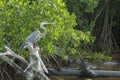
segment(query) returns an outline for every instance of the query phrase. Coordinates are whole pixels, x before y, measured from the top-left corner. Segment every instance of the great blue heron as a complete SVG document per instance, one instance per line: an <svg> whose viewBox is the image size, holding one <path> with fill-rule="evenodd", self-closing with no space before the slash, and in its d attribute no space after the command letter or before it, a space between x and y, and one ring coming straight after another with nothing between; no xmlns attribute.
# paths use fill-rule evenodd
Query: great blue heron
<svg viewBox="0 0 120 80"><path fill-rule="evenodd" d="M42 33L38 30L35 31L30 34L23 43L20 47L20 49L23 49L26 44L26 42L30 42L34 44L46 35L47 31L47 30L44 26L44 25L49 24L55 24L53 23L45 22L41 22L40 24L40 28L44 31Z"/></svg>

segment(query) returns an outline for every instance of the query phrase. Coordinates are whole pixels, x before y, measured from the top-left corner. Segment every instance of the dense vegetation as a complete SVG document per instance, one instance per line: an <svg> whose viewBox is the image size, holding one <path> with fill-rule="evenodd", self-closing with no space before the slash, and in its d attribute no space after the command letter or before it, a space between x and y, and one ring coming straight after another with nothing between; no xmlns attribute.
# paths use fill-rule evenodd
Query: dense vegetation
<svg viewBox="0 0 120 80"><path fill-rule="evenodd" d="M54 25L50 25L46 26L48 32L46 36L42 39L41 39L39 44L41 48L41 50L45 53L51 54L55 53L59 53L59 55L63 56L67 54L72 54L76 55L79 50L79 48L81 45L81 41L84 41L84 43L92 42L95 41L90 39L92 38L89 31L84 32L80 30L75 30L73 29L76 24L76 18L74 14L75 13L71 14L67 11L64 1L63 3L62 0L53 0L49 1L47 0L43 0L33 1L31 2L27 0L23 1L24 0L18 1L20 0L10 0L6 1L0 1L0 42L0 50L3 50L4 44L10 47L12 50L21 55L27 56L29 54L26 52L21 51L20 52L19 47L28 35L34 31L34 30L39 29L39 26L40 22L45 21L56 23Z"/></svg>
<svg viewBox="0 0 120 80"><path fill-rule="evenodd" d="M77 24L76 28L81 30L84 31L90 31L96 39L95 40L94 45L92 45L92 50L95 51L111 51L109 52L116 50L118 51L119 49L119 39L120 39L118 35L119 35L119 19L118 21L119 15L119 6L120 8L119 4L120 0L114 0L116 1L110 0L79 0L75 1L71 0L63 0L66 2L68 10L72 13L75 13L77 17L76 22L77 20L78 26Z"/></svg>
<svg viewBox="0 0 120 80"><path fill-rule="evenodd" d="M120 15L120 4L119 6L120 0L0 0L0 52L5 52L4 44L5 45L6 45L15 52L20 55L21 55L26 58L29 54L27 50L23 50L23 51L19 50L20 45L22 44L28 35L37 29L39 29L42 33L42 31L39 26L40 26L40 22L46 21L56 23L53 25L46 25L47 31L47 35L39 41L39 45L41 50L41 56L43 56L45 64L49 65L51 63L50 67L56 65L59 66L59 64L66 64L65 60L61 59L61 57L65 59L68 58L68 55L76 58L81 57L81 53L87 60L91 60L91 56L93 61L97 61L105 59L106 60L111 59L108 55L114 54L119 58L116 58L120 60L119 56L118 56L120 52L120 30L120 23L120 19L119 21ZM7 67L2 67L4 68L8 68L8 71L9 75L10 73L15 70L11 70ZM7 74L7 76L9 76L4 70L3 73ZM53 59L51 61L51 54ZM52 65L52 61L53 63L54 65ZM12 76L14 77L14 75L10 75ZM2 73L2 68L1 71ZM5 74L0 74L3 75Z"/></svg>
<svg viewBox="0 0 120 80"><path fill-rule="evenodd" d="M20 52L19 47L25 39L29 34L37 29L39 29L39 26L40 22L45 21L56 23L53 25L47 25L46 27L48 32L46 36L42 39L39 42L39 44L43 53L48 53L45 55L57 54L63 57L66 55L71 54L75 56L80 52L84 53L82 54L89 53L101 53L101 51L110 52L119 50L119 44L120 46L119 39L119 19L118 21L119 15L119 0L114 1L110 0L75 0L50 0L52 1L44 0L24 0L26 1L20 0L4 0L0 1L0 51L4 51L4 44L8 46L14 51L19 54L24 56L28 56L28 52L21 51Z"/></svg>
<svg viewBox="0 0 120 80"><path fill-rule="evenodd" d="M5 52L4 44L5 45L9 47L18 54L23 56L24 57L28 57L29 54L28 51L24 50L23 51L19 50L20 45L21 45L28 35L37 29L39 29L42 33L42 30L38 27L40 26L40 22L46 21L56 23L52 25L46 25L47 31L47 35L39 41L39 45L42 53L43 58L48 59L45 61L51 64L50 61L52 62L51 57L51 55L59 55L54 57L52 56L53 58L58 60L60 65L60 61L62 65L63 64L66 63L61 60L61 57L66 59L66 55L71 55L75 57L80 57L79 53L80 53L84 56L88 55L87 56L89 61L89 57L94 61L106 59L106 60L110 59L112 59L106 55L112 55L108 53L110 53L115 54L113 53L117 53L118 60L119 59L120 59L118 55L120 51L120 30L120 23L120 19L119 21L120 15L120 4L119 6L120 0L0 0L0 52Z"/></svg>

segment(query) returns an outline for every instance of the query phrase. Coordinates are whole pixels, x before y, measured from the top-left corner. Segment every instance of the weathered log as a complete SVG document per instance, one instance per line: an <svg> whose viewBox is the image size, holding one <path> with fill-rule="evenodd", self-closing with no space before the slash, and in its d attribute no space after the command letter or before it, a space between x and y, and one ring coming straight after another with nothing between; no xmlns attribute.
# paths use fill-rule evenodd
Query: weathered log
<svg viewBox="0 0 120 80"><path fill-rule="evenodd" d="M58 70L56 69L47 69L49 70L49 74L47 75L52 76L73 76L86 77L92 78L101 77L120 77L120 71L114 71L100 70L90 70L86 71L88 70L73 69L62 69Z"/></svg>
<svg viewBox="0 0 120 80"><path fill-rule="evenodd" d="M6 46L4 47L6 48L8 55L14 56L13 57L18 59L25 63L26 64L28 64L28 62L22 57L14 52L9 48Z"/></svg>
<svg viewBox="0 0 120 80"><path fill-rule="evenodd" d="M24 73L22 68L15 63L14 64L13 60L8 58L9 57L4 56L0 56L4 61L5 61L18 72L22 74L23 75L25 75L25 73Z"/></svg>
<svg viewBox="0 0 120 80"><path fill-rule="evenodd" d="M120 71L114 71L100 70L91 70L81 69L83 70L77 69L55 69L52 68L48 69L48 71L50 73L46 74L49 76L71 76L86 77L84 78L88 77L90 78L103 77L120 77ZM17 71L21 73L22 75L26 76L30 74L30 73L26 71L25 73L24 70L24 69L16 63L14 62L14 58L17 58L18 59L27 66L30 64L25 60L25 59L20 56L16 54L11 50L7 47L6 46L7 52L3 53L0 54L0 57L5 61ZM31 74L33 73L37 73L36 74L35 76L39 79L41 79L41 75L44 80L49 80L49 79L44 73L43 75L40 71L39 73L39 70L33 70ZM31 66L30 70L32 68ZM12 57L9 57L10 56Z"/></svg>
<svg viewBox="0 0 120 80"><path fill-rule="evenodd" d="M39 80L50 80L45 74L42 68L45 67L46 69L47 72L47 69L40 58L40 57L38 51L40 49L33 48L34 51L33 52L34 56L35 57L30 59L32 59L29 64L23 57L22 57L15 53L9 48L6 46L5 47L7 51L3 53L0 52L0 57L5 61L18 72L25 76L27 80L34 80L32 79L37 78ZM19 63L15 63L15 59L17 59L23 64L19 65L17 64ZM20 65L24 64L26 64L24 65L28 68L26 69L25 69ZM34 65L29 66L32 62ZM36 58L38 58L40 59L36 59ZM34 58L35 58L35 59L34 61ZM30 67L27 67L28 66Z"/></svg>

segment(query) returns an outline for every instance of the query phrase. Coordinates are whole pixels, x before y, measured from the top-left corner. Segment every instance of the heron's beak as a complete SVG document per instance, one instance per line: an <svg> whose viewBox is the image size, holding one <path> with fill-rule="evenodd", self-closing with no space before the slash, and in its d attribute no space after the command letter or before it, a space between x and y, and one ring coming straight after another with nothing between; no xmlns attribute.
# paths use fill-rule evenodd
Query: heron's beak
<svg viewBox="0 0 120 80"><path fill-rule="evenodd" d="M45 23L48 24L56 24L54 23Z"/></svg>
<svg viewBox="0 0 120 80"><path fill-rule="evenodd" d="M48 24L54 24L56 23L48 22L41 22L40 25L41 27Z"/></svg>

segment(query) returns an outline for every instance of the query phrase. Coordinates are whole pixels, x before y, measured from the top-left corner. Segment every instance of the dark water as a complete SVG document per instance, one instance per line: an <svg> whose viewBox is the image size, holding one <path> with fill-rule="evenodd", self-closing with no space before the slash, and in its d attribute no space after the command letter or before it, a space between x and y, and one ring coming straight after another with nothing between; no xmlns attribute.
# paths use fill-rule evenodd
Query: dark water
<svg viewBox="0 0 120 80"><path fill-rule="evenodd" d="M66 77L52 77L51 80L120 80L120 78L116 78L110 77L104 78L100 77L102 78L96 78L90 79L86 78L82 79L77 77L68 76ZM110 70L115 71L120 71L120 63L112 62L106 62L100 65L99 66L100 69L103 70L109 70L112 71Z"/></svg>

